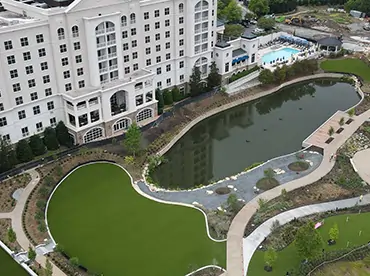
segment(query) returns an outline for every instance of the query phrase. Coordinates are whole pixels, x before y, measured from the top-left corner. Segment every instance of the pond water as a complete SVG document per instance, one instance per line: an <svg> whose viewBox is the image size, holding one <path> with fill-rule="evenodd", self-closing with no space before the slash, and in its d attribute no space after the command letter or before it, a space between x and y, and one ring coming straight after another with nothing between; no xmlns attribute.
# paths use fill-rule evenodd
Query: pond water
<svg viewBox="0 0 370 276"><path fill-rule="evenodd" d="M312 82L302 83L285 88L276 93L225 111L202 121L195 126L186 134L165 154L166 162L158 167L152 174L153 180L161 186L167 188L190 188L201 184L205 185L210 182L230 176L242 171L253 163L266 161L269 159L294 152L301 149L302 141L338 110L345 110L356 104L361 99L351 85L330 80L319 80Z"/></svg>

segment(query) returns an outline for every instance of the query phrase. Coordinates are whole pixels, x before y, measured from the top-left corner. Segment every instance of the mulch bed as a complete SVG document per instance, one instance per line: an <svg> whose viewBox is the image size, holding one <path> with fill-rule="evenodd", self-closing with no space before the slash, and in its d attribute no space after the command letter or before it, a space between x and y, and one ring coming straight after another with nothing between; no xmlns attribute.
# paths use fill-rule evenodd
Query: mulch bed
<svg viewBox="0 0 370 276"><path fill-rule="evenodd" d="M297 162L290 163L288 166L288 168L292 171L300 172L303 171L307 170L309 167L310 166L308 162L302 161L295 161Z"/></svg>
<svg viewBox="0 0 370 276"><path fill-rule="evenodd" d="M268 178L266 177L261 179L256 183L256 187L264 191L271 189L279 185L279 182L274 178Z"/></svg>
<svg viewBox="0 0 370 276"><path fill-rule="evenodd" d="M29 174L28 173L24 173L24 174L8 179L2 182L0 186L0 212L10 212L14 209L16 202L12 197L12 195L16 190L20 188L24 188L30 182L31 178Z"/></svg>
<svg viewBox="0 0 370 276"><path fill-rule="evenodd" d="M229 194L231 191L231 189L227 187L220 187L216 189L215 192L216 194L220 195Z"/></svg>

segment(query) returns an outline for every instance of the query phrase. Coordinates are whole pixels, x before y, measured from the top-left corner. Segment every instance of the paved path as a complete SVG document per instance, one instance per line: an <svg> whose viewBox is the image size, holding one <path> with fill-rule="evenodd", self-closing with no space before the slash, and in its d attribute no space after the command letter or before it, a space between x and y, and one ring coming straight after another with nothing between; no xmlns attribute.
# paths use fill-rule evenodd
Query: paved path
<svg viewBox="0 0 370 276"><path fill-rule="evenodd" d="M366 149L358 152L355 154L352 160L355 167L358 173L363 180L369 184L370 184L370 149Z"/></svg>
<svg viewBox="0 0 370 276"><path fill-rule="evenodd" d="M26 235L23 229L22 222L22 216L25 205L28 198L31 192L36 186L39 181L39 175L35 169L30 169L32 170L27 171L31 176L31 181L24 189L20 196L14 209L11 213L0 213L0 218L10 218L12 223L12 227L15 232L17 236L17 241L24 251L28 251L28 249L31 244ZM52 263L53 267L53 276L65 276L64 272L61 271L57 266ZM41 266L45 267L46 257L42 255L37 255L36 260Z"/></svg>
<svg viewBox="0 0 370 276"><path fill-rule="evenodd" d="M250 263L252 256L259 246L263 241L271 232L271 227L274 221L278 220L281 226L285 224L296 218L304 217L312 214L325 212L326 211L336 210L336 208L342 209L348 207L353 207L357 204L362 205L370 204L370 193L363 198L362 202L359 202L359 198L354 198L318 204L309 205L290 210L279 214L273 217L266 221L257 228L247 237L243 239L243 255L245 271L248 271L248 267Z"/></svg>
<svg viewBox="0 0 370 276"><path fill-rule="evenodd" d="M244 276L246 275L243 264L243 240L244 230L249 221L258 208L258 199L262 198L270 200L280 195L283 188L289 191L308 185L318 180L330 172L334 165L334 162L329 162L330 155L335 153L340 146L344 144L347 139L358 129L360 125L370 117L370 110L369 110L362 114L354 117L354 121L349 125L346 125L344 131L340 134L336 134L332 137L336 138L325 148L324 158L318 169L306 176L277 187L262 194L256 197L245 205L241 211L236 216L232 222L228 233L227 244L227 269L226 276Z"/></svg>

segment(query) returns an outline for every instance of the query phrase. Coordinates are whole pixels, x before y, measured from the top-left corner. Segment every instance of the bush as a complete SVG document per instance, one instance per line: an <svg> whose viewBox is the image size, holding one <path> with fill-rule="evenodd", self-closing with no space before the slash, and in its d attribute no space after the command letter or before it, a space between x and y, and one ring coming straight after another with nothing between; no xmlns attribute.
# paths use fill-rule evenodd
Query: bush
<svg viewBox="0 0 370 276"><path fill-rule="evenodd" d="M21 162L27 162L32 160L34 156L33 155L31 148L28 143L25 139L23 139L19 141L16 146L16 153L17 159Z"/></svg>
<svg viewBox="0 0 370 276"><path fill-rule="evenodd" d="M172 105L173 103L173 99L171 91L170 91L167 89L166 88L163 92L164 104L167 105Z"/></svg>
<svg viewBox="0 0 370 276"><path fill-rule="evenodd" d="M45 145L44 145L42 140L39 135L35 134L36 135L31 136L29 141L29 145L32 151L35 156L43 155L45 153L46 149Z"/></svg>
<svg viewBox="0 0 370 276"><path fill-rule="evenodd" d="M59 144L57 139L55 130L53 128L49 127L47 127L44 132L44 143L48 150L55 150L59 148Z"/></svg>
<svg viewBox="0 0 370 276"><path fill-rule="evenodd" d="M175 102L179 102L178 101L182 100L182 96L180 92L180 91L176 85L171 91L173 101Z"/></svg>

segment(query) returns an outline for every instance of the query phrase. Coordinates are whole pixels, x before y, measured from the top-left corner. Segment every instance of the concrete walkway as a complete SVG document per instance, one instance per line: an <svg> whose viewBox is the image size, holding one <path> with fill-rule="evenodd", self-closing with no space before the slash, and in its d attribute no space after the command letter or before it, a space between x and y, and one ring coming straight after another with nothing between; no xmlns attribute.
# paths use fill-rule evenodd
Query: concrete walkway
<svg viewBox="0 0 370 276"><path fill-rule="evenodd" d="M274 221L278 220L281 226L289 222L295 218L305 217L312 214L325 212L327 211L336 210L336 208L342 209L348 207L353 207L357 204L362 205L370 204L370 193L369 195L364 196L362 202L359 202L359 198L354 198L348 199L329 202L326 203L309 205L290 210L279 214L273 217L266 221L251 233L248 237L244 238L243 243L243 253L244 265L245 271L247 271L252 257L254 253L266 237L271 234L271 227Z"/></svg>
<svg viewBox="0 0 370 276"><path fill-rule="evenodd" d="M243 240L244 230L249 221L258 208L258 200L261 198L268 200L270 200L280 195L283 188L289 191L308 185L320 179L330 172L334 165L334 163L329 160L331 154L335 154L338 148L345 143L345 142L370 116L370 110L369 110L362 114L354 117L354 120L351 124L344 127L344 131L340 134L336 134L332 137L336 138L326 147L323 160L320 166L310 174L301 178L279 186L256 197L245 205L241 211L236 216L232 222L228 233L227 244L227 269L226 276L245 276L246 274L243 263Z"/></svg>
<svg viewBox="0 0 370 276"><path fill-rule="evenodd" d="M369 184L370 184L370 149L366 149L358 152L355 154L352 160L356 171L363 180Z"/></svg>
<svg viewBox="0 0 370 276"><path fill-rule="evenodd" d="M39 175L35 169L30 169L32 170L26 171L31 175L31 180L29 184L25 187L19 198L13 211L9 213L0 213L0 218L7 218L11 219L12 227L15 232L17 237L17 241L24 251L28 251L28 249L31 244L26 235L23 229L22 222L22 216L25 205L28 198L33 189L35 188L39 181ZM57 266L52 263L53 267L53 276L65 276L64 272L61 271ZM46 261L46 257L42 255L37 255L36 260L43 267L45 267Z"/></svg>

